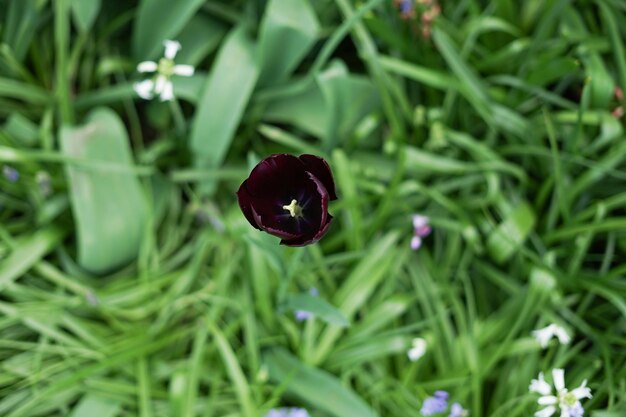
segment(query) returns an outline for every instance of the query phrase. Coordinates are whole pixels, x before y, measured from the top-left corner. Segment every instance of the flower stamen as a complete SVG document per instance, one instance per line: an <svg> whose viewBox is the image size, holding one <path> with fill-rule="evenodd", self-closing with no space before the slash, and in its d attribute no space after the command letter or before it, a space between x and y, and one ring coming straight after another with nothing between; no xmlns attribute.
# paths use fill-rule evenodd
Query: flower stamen
<svg viewBox="0 0 626 417"><path fill-rule="evenodd" d="M300 207L295 199L292 199L291 203L288 205L284 205L281 207L285 210L289 211L290 216L296 218L304 217L302 215L302 207Z"/></svg>

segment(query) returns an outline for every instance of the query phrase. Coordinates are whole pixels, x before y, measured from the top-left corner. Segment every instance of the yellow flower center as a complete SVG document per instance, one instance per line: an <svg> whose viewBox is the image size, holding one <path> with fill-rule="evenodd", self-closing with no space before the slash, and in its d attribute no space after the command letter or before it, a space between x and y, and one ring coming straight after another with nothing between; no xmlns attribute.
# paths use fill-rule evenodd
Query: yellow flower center
<svg viewBox="0 0 626 417"><path fill-rule="evenodd" d="M170 59L165 58L161 58L159 61L158 65L157 72L164 76L169 78L173 75L174 71L174 61Z"/></svg>

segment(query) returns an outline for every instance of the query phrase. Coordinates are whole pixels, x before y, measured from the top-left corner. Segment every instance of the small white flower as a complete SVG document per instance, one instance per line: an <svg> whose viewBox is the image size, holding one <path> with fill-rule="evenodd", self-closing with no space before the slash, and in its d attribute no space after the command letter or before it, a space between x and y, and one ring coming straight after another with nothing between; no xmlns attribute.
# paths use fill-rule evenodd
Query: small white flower
<svg viewBox="0 0 626 417"><path fill-rule="evenodd" d="M138 64L137 69L139 73L156 72L155 76L151 79L145 80L134 84L134 90L141 98L148 99L152 99L157 94L161 101L169 101L174 99L173 86L171 79L172 75L186 76L190 76L194 74L194 67L190 65L175 65L174 59L181 47L180 43L176 41L166 40L164 43L165 50L164 57L160 59L158 63L151 61L145 61Z"/></svg>
<svg viewBox="0 0 626 417"><path fill-rule="evenodd" d="M545 381L543 373L539 374L538 379L533 379L529 387L529 391L540 394L538 404L545 407L535 413L535 417L551 417L559 408L561 412L560 417L582 417L584 410L580 402L581 399L592 397L590 389L586 385L586 380L577 388L571 391L565 388L564 373L564 369L553 369L552 376L555 392L553 396L551 386Z"/></svg>
<svg viewBox="0 0 626 417"><path fill-rule="evenodd" d="M553 337L557 337L557 338L561 344L569 344L571 340L570 336L565 329L560 326L556 324L551 324L544 328L538 329L533 331L532 334L541 346L542 348L546 348Z"/></svg>
<svg viewBox="0 0 626 417"><path fill-rule="evenodd" d="M407 355L410 361L414 362L420 359L426 353L427 347L427 343L425 339L421 338L414 338L412 342L412 347L408 350Z"/></svg>

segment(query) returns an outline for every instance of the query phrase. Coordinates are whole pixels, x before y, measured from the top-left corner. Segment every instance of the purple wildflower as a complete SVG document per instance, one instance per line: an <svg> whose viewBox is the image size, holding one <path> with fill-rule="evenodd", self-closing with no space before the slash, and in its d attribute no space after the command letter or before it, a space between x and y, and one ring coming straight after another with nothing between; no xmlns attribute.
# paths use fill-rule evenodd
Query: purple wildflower
<svg viewBox="0 0 626 417"><path fill-rule="evenodd" d="M447 408L448 393L445 391L436 391L433 397L429 397L424 400L420 413L424 416L430 416L435 414L444 412Z"/></svg>
<svg viewBox="0 0 626 417"><path fill-rule="evenodd" d="M310 417L310 416L306 409L300 408L277 408L275 409L271 409L264 417Z"/></svg>
<svg viewBox="0 0 626 417"><path fill-rule="evenodd" d="M417 214L413 216L414 235L411 241L411 247L413 250L417 250L421 247L423 239L427 236L432 232L432 228L429 224L430 219L426 216Z"/></svg>
<svg viewBox="0 0 626 417"><path fill-rule="evenodd" d="M583 417L584 413L584 409L580 403L581 402L577 402L573 407L569 409L569 413L570 417Z"/></svg>
<svg viewBox="0 0 626 417"><path fill-rule="evenodd" d="M453 403L450 409L450 413L448 417L463 417L468 415L467 411L463 409L463 408L458 402L454 402L456 403Z"/></svg>
<svg viewBox="0 0 626 417"><path fill-rule="evenodd" d="M295 319L300 322L305 321L313 317L313 314L310 312L303 310L296 310L294 313Z"/></svg>
<svg viewBox="0 0 626 417"><path fill-rule="evenodd" d="M3 174L8 181L12 182L16 182L18 181L20 177L20 173L16 169L11 166L7 165L3 165Z"/></svg>
<svg viewBox="0 0 626 417"><path fill-rule="evenodd" d="M300 322L307 320L313 317L314 316L311 312L304 310L296 310L294 313L295 319ZM313 287L309 290L309 294L312 296L317 297L319 294L318 290Z"/></svg>
<svg viewBox="0 0 626 417"><path fill-rule="evenodd" d="M406 14L411 13L413 5L412 2L412 0L401 0L399 4L400 10L402 13Z"/></svg>

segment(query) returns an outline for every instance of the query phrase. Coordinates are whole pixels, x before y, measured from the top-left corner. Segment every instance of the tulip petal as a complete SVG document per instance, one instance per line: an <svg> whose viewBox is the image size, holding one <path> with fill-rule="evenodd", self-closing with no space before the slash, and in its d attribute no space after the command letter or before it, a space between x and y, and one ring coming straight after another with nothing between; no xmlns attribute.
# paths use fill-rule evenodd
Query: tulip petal
<svg viewBox="0 0 626 417"><path fill-rule="evenodd" d="M311 173L321 181L327 191L331 201L335 200L337 199L333 177L329 166L324 159L314 155L306 154L302 154L299 158L305 165L307 171Z"/></svg>
<svg viewBox="0 0 626 417"><path fill-rule="evenodd" d="M320 197L319 206L313 206L312 208L321 210L319 212L319 220L317 220L318 214L315 210L311 210L312 213L315 213L314 219L316 219L315 225L316 229L323 225L327 224L326 218L328 214L328 207L329 195L326 188L320 180L314 175L309 172L307 172L309 179L315 186L315 193ZM308 191L310 192L314 190Z"/></svg>
<svg viewBox="0 0 626 417"><path fill-rule="evenodd" d="M281 244L291 246L302 246L315 242L323 237L329 228L332 218L328 212L328 204L330 196L323 179L318 177L313 171L317 172L334 189L334 185L328 165L320 158L311 155L305 156L304 161L314 161L308 164L314 169L307 170L307 163L293 155L283 154L274 154L263 160L253 169L249 177L241 185L237 193L240 207L246 218L254 227L281 238Z"/></svg>
<svg viewBox="0 0 626 417"><path fill-rule="evenodd" d="M327 232L330 226L332 220L332 216L328 213L326 224L320 228L314 236L306 235L302 235L296 238L292 239L283 239L280 243L281 245L298 247L299 246L305 246L316 242L320 240Z"/></svg>
<svg viewBox="0 0 626 417"><path fill-rule="evenodd" d="M264 224L262 219L253 206L252 211L253 216L256 222L262 229L268 233L278 237L282 239L293 239L297 238L297 235L289 233L289 232L270 226Z"/></svg>
<svg viewBox="0 0 626 417"><path fill-rule="evenodd" d="M253 197L249 193L246 186L248 180L245 180L241 185L237 193L238 201L241 209L244 215L250 224L257 229L262 230L260 226L257 224L253 214L251 203Z"/></svg>
<svg viewBox="0 0 626 417"><path fill-rule="evenodd" d="M298 197L294 194L298 192L302 183L306 178L304 167L302 163L297 157L287 154L274 154L260 162L252 171L248 179L248 189L251 194L256 197L277 197L289 199Z"/></svg>

